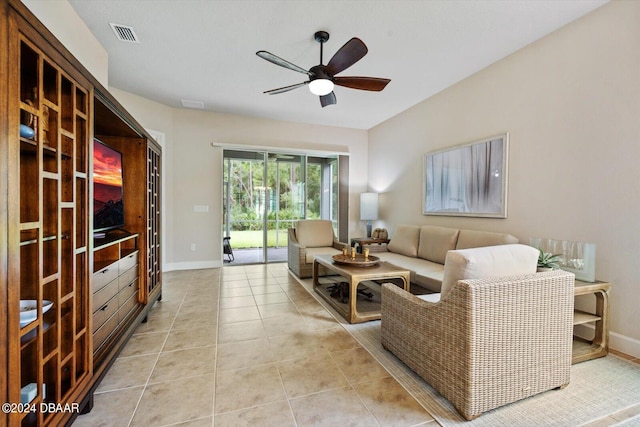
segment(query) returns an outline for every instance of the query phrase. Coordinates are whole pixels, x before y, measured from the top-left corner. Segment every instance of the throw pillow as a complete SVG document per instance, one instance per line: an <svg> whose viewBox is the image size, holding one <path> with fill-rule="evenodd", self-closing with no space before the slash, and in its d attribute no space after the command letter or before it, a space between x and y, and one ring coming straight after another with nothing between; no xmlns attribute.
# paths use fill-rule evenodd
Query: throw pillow
<svg viewBox="0 0 640 427"><path fill-rule="evenodd" d="M537 269L537 263L539 251L531 246L519 244L502 245L449 251L446 257L443 280L441 289L442 299L451 290L457 281L465 279L476 279L535 273Z"/></svg>
<svg viewBox="0 0 640 427"><path fill-rule="evenodd" d="M297 222L296 231L296 237L300 245L304 247L332 247L334 239L334 234L331 221L325 220L302 220Z"/></svg>
<svg viewBox="0 0 640 427"><path fill-rule="evenodd" d="M420 232L420 227L415 225L399 225L397 228L395 233L392 237L387 247L390 252L396 253L412 257L417 257Z"/></svg>
<svg viewBox="0 0 640 427"><path fill-rule="evenodd" d="M459 231L459 229L427 225L421 226L419 241L418 257L441 264L445 264L446 255L449 250L455 249Z"/></svg>

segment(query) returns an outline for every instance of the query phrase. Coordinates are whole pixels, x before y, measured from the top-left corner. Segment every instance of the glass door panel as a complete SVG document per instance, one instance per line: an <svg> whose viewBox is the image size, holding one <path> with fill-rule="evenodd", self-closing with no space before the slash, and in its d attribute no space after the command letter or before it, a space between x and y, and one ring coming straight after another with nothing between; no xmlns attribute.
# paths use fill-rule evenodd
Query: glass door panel
<svg viewBox="0 0 640 427"><path fill-rule="evenodd" d="M264 228L265 218L264 214L269 201L268 190L265 184L265 153L230 150L224 150L223 238L228 236L232 254L223 253L223 258L226 262L234 260L243 263L261 263L265 261L264 246Z"/></svg>
<svg viewBox="0 0 640 427"><path fill-rule="evenodd" d="M331 219L337 236L338 214L338 157L309 156L302 154L224 150L223 193L223 239L229 237L229 247L224 247L223 260L237 264L273 262L283 262L287 261L288 231L299 219Z"/></svg>
<svg viewBox="0 0 640 427"><path fill-rule="evenodd" d="M338 175L337 158L327 157L313 157L309 156L307 159L307 187L308 191L307 198L307 218L314 219L312 218L331 220L337 236L338 212Z"/></svg>
<svg viewBox="0 0 640 427"><path fill-rule="evenodd" d="M292 227L296 221L305 217L305 156L281 153L269 153L267 167L267 185L269 196L269 202L267 206L266 238L267 262L287 261L288 228Z"/></svg>

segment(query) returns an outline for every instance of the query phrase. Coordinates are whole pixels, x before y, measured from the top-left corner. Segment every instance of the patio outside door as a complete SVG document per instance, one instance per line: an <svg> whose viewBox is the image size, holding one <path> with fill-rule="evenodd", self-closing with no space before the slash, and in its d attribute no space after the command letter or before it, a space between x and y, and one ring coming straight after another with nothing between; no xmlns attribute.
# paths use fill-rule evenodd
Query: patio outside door
<svg viewBox="0 0 640 427"><path fill-rule="evenodd" d="M229 236L236 264L275 262L283 262L287 260L288 230L297 220L306 218L331 219L337 231L338 217L338 161L336 157L309 156L298 153L257 152L225 149L223 153L224 163L223 236Z"/></svg>
<svg viewBox="0 0 640 427"><path fill-rule="evenodd" d="M266 224L265 228L267 240L265 247L267 252L267 262L287 261L288 228L292 227L297 220L305 218L306 212L306 201L307 197L305 183L306 159L305 155L300 155L277 153L268 153L267 172L267 186L269 194L269 202L267 206Z"/></svg>
<svg viewBox="0 0 640 427"><path fill-rule="evenodd" d="M223 237L229 237L232 250L234 263L264 263L264 228L266 204L268 200L265 183L265 177L266 165L264 152L254 152L230 150L224 150L223 193ZM228 255L223 255L224 260L229 261Z"/></svg>

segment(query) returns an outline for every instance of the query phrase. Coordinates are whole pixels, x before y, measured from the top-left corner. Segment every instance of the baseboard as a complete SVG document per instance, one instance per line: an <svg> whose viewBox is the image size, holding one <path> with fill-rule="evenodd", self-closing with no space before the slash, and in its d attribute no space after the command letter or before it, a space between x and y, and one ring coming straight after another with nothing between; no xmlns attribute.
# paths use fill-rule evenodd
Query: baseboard
<svg viewBox="0 0 640 427"><path fill-rule="evenodd" d="M609 332L609 348L623 353L636 358L640 358L640 341L615 332ZM593 325L582 324L574 326L574 333L578 336L589 340L593 338L594 334L594 329Z"/></svg>
<svg viewBox="0 0 640 427"><path fill-rule="evenodd" d="M214 261L205 261L189 262L169 263L165 264L163 270L164 272L184 270L191 270L217 268L223 267L223 262L220 260L216 260Z"/></svg>

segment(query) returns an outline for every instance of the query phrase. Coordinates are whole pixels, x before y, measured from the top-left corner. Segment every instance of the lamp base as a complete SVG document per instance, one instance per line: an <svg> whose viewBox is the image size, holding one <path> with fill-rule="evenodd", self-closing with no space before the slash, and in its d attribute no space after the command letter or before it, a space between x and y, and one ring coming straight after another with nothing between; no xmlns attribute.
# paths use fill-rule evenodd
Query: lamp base
<svg viewBox="0 0 640 427"><path fill-rule="evenodd" d="M366 226L366 236L367 238L371 238L372 232L372 223L371 221L367 221Z"/></svg>

